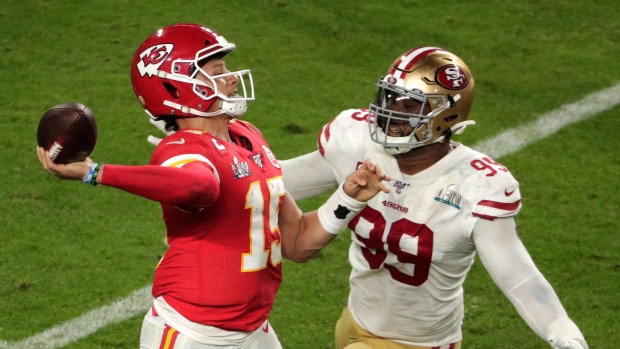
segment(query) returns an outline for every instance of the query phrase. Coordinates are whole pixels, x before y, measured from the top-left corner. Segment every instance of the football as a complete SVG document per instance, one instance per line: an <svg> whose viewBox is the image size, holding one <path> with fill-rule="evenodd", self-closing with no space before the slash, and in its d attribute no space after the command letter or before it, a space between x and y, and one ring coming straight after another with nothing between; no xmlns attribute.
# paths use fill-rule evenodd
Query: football
<svg viewBox="0 0 620 349"><path fill-rule="evenodd" d="M74 102L70 102L57 105L51 108L44 113L38 125L37 138L38 145L48 151L53 161L58 164L64 164L82 161L92 153L96 143L98 130L95 118L92 112L89 108L82 104Z"/></svg>

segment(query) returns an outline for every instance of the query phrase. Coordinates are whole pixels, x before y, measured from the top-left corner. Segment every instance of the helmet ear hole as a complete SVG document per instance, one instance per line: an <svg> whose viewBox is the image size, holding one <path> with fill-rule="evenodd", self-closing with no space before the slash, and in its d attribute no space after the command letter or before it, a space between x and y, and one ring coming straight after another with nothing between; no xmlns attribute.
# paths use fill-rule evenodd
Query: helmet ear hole
<svg viewBox="0 0 620 349"><path fill-rule="evenodd" d="M455 114L448 116L444 118L444 121L447 123L449 123L454 120L459 116Z"/></svg>
<svg viewBox="0 0 620 349"><path fill-rule="evenodd" d="M162 82L163 86L170 95L172 98L177 99L179 98L179 93L178 89L171 84L167 82Z"/></svg>

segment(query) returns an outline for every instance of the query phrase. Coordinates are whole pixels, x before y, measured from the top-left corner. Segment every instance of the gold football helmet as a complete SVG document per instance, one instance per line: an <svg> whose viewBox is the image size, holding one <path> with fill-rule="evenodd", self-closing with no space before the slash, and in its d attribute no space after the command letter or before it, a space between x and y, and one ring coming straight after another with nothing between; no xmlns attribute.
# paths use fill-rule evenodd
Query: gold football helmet
<svg viewBox="0 0 620 349"><path fill-rule="evenodd" d="M401 154L415 148L444 140L454 134L460 134L467 125L476 123L467 119L474 95L474 79L467 65L457 55L437 47L418 47L407 52L394 61L388 70L386 76L379 79L377 84L378 90L376 99L369 107L370 116L369 123L371 137L375 142L383 145L387 151L393 154ZM403 122L407 123L414 129L410 134L396 137L387 135L390 127ZM394 107L398 104L402 106L404 102L417 106L413 108Z"/></svg>

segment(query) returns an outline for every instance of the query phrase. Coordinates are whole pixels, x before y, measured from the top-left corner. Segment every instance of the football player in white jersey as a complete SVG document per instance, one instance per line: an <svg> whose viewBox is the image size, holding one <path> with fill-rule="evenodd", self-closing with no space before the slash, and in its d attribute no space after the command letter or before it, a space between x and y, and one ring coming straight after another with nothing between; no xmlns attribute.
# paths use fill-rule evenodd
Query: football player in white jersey
<svg viewBox="0 0 620 349"><path fill-rule="evenodd" d="M487 156L464 145L451 141L451 135L460 133L473 122L468 117L474 94L474 80L468 67L459 57L441 48L421 47L406 52L391 65L386 75L379 80L377 98L368 109L346 110L324 126L319 135L318 151L281 162L286 189L297 199L310 197L336 186L365 159L370 159L392 178L390 193L378 193L348 225L352 231L349 258L352 267L348 304L336 326L336 345L337 349L460 348L462 338L461 325L464 317L463 284L477 253L493 279L532 330L556 349L587 349L588 345L579 329L567 314L552 287L536 267L517 234L514 217L521 209L519 184L505 167Z"/></svg>

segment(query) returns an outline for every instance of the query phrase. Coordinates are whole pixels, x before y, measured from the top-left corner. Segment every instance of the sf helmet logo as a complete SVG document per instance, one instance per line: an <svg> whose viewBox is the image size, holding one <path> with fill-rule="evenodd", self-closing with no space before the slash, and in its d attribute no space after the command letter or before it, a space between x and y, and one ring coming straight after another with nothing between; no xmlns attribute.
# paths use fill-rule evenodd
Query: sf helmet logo
<svg viewBox="0 0 620 349"><path fill-rule="evenodd" d="M436 76L436 81L443 87L447 89L454 90L459 90L464 88L468 85L469 81L467 76L462 68L456 65L447 65L442 67L437 71Z"/></svg>
<svg viewBox="0 0 620 349"><path fill-rule="evenodd" d="M157 75L158 70L160 66L164 63L166 59L172 51L174 44L161 44L159 45L152 46L143 51L140 55L140 59L137 65L138 71L143 78L147 73L150 77L153 75Z"/></svg>

